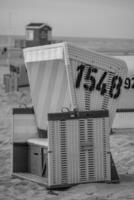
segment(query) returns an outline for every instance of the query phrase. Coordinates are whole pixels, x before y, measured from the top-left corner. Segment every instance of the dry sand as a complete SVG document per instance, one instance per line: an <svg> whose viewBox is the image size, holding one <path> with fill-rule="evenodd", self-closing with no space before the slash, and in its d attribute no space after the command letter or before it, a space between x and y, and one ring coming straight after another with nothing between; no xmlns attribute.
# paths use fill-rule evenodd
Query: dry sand
<svg viewBox="0 0 134 200"><path fill-rule="evenodd" d="M115 162L119 173L121 182L118 184L98 184L100 183L92 184L82 184L75 186L63 191L52 191L51 193L43 186L29 181L11 177L10 173L11 169L11 146L12 122L12 107L20 103L29 104L31 103L31 99L29 95L29 91L15 92L17 93L7 95L4 92L2 85L0 88L0 200L43 200L47 199L56 200L62 199L67 200L120 200L126 200L130 199L134 200L134 133L130 133L116 134L110 136L111 149L113 156Z"/></svg>

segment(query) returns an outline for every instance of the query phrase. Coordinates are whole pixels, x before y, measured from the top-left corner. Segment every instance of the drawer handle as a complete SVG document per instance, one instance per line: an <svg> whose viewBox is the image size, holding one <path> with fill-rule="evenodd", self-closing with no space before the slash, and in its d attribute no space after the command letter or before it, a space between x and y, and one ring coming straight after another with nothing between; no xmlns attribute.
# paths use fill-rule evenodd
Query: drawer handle
<svg viewBox="0 0 134 200"><path fill-rule="evenodd" d="M38 153L34 153L34 155L40 155Z"/></svg>

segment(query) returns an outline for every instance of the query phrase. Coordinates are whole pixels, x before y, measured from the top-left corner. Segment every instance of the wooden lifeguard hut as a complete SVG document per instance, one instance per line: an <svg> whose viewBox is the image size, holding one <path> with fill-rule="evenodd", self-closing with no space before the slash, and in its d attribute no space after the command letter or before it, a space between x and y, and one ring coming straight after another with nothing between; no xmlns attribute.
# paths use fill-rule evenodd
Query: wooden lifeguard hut
<svg viewBox="0 0 134 200"><path fill-rule="evenodd" d="M27 27L25 29L26 33L26 47L38 46L43 45L50 44L52 39L52 26L51 28L48 24L44 23L31 23L25 26Z"/></svg>

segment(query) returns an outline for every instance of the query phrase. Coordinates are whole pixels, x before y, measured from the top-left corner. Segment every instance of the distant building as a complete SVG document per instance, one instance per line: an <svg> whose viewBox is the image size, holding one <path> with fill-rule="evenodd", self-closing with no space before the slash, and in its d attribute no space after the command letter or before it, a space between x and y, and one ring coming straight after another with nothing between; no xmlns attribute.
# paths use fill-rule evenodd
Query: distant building
<svg viewBox="0 0 134 200"><path fill-rule="evenodd" d="M44 23L31 23L27 25L26 26L26 47L38 46L41 45L50 44L52 40L52 28L48 25Z"/></svg>
<svg viewBox="0 0 134 200"><path fill-rule="evenodd" d="M15 45L14 43L15 48L21 48L22 49L26 47L26 42L25 38L21 39L15 39Z"/></svg>

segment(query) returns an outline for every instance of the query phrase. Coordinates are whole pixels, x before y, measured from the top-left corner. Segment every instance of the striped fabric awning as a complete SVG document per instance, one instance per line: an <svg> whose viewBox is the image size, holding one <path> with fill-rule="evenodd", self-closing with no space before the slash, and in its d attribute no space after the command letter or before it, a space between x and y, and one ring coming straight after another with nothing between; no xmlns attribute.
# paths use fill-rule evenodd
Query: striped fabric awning
<svg viewBox="0 0 134 200"><path fill-rule="evenodd" d="M64 60L64 43L59 43L61 44L47 45L39 47L28 48L24 50L24 56L28 74L31 91L31 94L35 112L37 121L38 128L43 129L47 129L47 116L48 112L56 112L61 111L62 107L66 107L70 109L71 104L71 100L70 98L66 72Z"/></svg>
<svg viewBox="0 0 134 200"><path fill-rule="evenodd" d="M43 129L47 129L47 114L50 112L56 112L61 111L63 107L66 107L70 109L71 102L69 93L67 80L66 71L64 67L63 68L64 64L63 60L53 60L49 61L46 61L30 63L27 64L27 71L28 73L31 90L31 94L32 98L38 126L38 128Z"/></svg>

